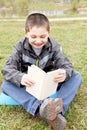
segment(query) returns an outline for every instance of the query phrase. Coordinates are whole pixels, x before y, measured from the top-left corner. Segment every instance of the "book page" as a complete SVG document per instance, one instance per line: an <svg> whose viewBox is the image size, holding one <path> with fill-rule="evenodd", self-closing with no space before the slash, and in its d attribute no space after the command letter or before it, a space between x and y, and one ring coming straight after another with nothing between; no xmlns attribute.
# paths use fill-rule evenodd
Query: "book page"
<svg viewBox="0 0 87 130"><path fill-rule="evenodd" d="M51 71L46 74L43 84L43 89L41 95L41 99L44 99L50 96L55 93L57 89L58 83L54 82L54 77L58 74L58 70L53 70L55 71Z"/></svg>
<svg viewBox="0 0 87 130"><path fill-rule="evenodd" d="M26 91L38 99L40 99L41 88L44 78L44 77L46 73L38 67L34 65L33 65L28 68L28 72L29 78L34 80L35 82L35 84L34 85L30 87L26 87Z"/></svg>

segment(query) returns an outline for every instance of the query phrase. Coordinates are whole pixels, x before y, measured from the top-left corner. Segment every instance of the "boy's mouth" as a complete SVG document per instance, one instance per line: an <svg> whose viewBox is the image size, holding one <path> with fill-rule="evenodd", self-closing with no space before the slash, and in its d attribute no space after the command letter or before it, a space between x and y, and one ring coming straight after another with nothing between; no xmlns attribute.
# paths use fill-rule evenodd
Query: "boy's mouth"
<svg viewBox="0 0 87 130"><path fill-rule="evenodd" d="M43 45L43 43L35 43L34 45L38 47Z"/></svg>

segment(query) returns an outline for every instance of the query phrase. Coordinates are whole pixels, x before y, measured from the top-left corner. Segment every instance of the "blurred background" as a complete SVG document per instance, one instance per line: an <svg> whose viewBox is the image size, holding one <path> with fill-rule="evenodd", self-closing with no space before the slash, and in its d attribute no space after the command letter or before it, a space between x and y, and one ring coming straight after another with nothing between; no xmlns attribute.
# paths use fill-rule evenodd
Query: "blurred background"
<svg viewBox="0 0 87 130"><path fill-rule="evenodd" d="M55 16L67 16L78 15L82 16L83 15L87 15L87 0L0 0L0 18L17 18L26 16L28 13L37 12L41 12L47 15L52 17Z"/></svg>
<svg viewBox="0 0 87 130"><path fill-rule="evenodd" d="M83 80L83 82L75 98L71 104L69 109L66 113L65 116L67 120L67 125L66 130L87 130L87 0L0 0L0 94L1 92L1 86L3 79L3 75L2 77L1 71L6 61L11 54L14 47L15 43L24 37L24 32L25 20L27 15L33 12L39 12L43 13L48 16L50 20L54 19L54 21L50 21L51 27L51 33L50 35L61 45L63 49L63 53L67 56L72 63L75 69L81 73ZM0 106L0 130L51 130L49 126L44 122L38 118L39 117L34 118L21 107L23 106L9 106L4 105ZM56 17L59 21L55 21ZM3 100L0 97L1 101ZM67 19L67 21L65 20L63 19ZM73 20L68 20L71 19Z"/></svg>

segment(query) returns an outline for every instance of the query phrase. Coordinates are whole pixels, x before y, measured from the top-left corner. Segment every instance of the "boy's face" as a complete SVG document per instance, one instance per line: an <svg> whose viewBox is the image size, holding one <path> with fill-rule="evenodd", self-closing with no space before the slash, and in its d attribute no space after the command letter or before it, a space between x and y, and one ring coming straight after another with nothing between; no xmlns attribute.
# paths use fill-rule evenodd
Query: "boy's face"
<svg viewBox="0 0 87 130"><path fill-rule="evenodd" d="M46 31L48 30L44 27L39 27L35 26L31 28L29 32L26 33L26 35L29 40L29 45L30 43L33 47L37 48L41 48L47 43L49 35L49 31Z"/></svg>

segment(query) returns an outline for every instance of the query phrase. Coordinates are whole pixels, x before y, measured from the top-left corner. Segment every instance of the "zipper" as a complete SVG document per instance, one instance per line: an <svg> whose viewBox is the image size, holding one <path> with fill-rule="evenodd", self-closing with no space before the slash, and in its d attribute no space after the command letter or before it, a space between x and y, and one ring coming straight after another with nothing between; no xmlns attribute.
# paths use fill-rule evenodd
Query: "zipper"
<svg viewBox="0 0 87 130"><path fill-rule="evenodd" d="M39 60L37 58L36 62L36 66L39 66Z"/></svg>

